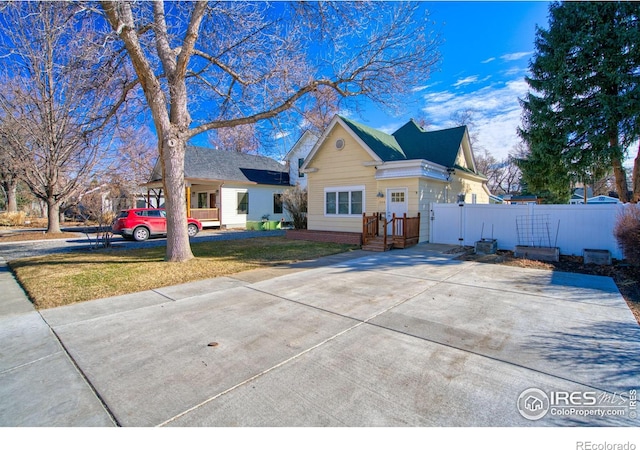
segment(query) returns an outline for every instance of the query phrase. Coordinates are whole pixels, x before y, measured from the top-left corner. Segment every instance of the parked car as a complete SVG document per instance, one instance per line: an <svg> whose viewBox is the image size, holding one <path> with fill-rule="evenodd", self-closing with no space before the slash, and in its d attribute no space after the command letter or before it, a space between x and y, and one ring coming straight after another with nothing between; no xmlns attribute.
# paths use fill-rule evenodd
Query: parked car
<svg viewBox="0 0 640 450"><path fill-rule="evenodd" d="M166 212L164 209L148 208L135 208L121 211L112 224L112 233L121 235L124 239L132 239L138 241L144 241L153 236L166 235L167 230L166 221ZM195 219L188 217L188 223L187 228L189 236L192 237L202 230L202 226L201 222Z"/></svg>

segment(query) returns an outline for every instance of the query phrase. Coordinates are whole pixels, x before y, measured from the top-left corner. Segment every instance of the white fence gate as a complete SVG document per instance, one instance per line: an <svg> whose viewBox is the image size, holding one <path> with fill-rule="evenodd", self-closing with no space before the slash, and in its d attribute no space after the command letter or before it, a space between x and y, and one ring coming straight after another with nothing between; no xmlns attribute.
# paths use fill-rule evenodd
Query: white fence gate
<svg viewBox="0 0 640 450"><path fill-rule="evenodd" d="M609 250L613 258L622 259L623 255L613 234L614 227L618 214L626 207L634 207L634 205L611 204L595 205L535 205L439 204L433 203L431 209L430 243L473 245L482 238L489 239L497 239L498 249L513 250L516 245L525 245L547 247L559 247L561 254L582 256L584 249L598 249Z"/></svg>

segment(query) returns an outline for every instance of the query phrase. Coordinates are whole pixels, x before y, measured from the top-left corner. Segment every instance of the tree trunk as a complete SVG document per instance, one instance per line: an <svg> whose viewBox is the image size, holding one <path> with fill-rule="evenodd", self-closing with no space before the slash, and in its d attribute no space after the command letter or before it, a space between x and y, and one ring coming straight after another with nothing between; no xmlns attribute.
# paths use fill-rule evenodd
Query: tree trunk
<svg viewBox="0 0 640 450"><path fill-rule="evenodd" d="M167 244L166 261L183 262L194 257L190 247L187 225L187 221L184 172L185 144L184 139L170 136L162 141L163 148L162 155L164 170L163 180L165 193L165 207L167 214Z"/></svg>
<svg viewBox="0 0 640 450"><path fill-rule="evenodd" d="M633 194L632 197L631 202L636 203L640 203L640 145L639 143L638 151L637 155L634 161L634 165L632 175L632 190Z"/></svg>
<svg viewBox="0 0 640 450"><path fill-rule="evenodd" d="M3 186L7 196L7 212L17 212L17 182L10 182L8 181L3 183Z"/></svg>
<svg viewBox="0 0 640 450"><path fill-rule="evenodd" d="M626 174L621 162L620 158L616 156L613 158L612 163L615 180L616 190L618 194L619 198L621 202L626 203L629 201L628 194L628 188L626 178Z"/></svg>
<svg viewBox="0 0 640 450"><path fill-rule="evenodd" d="M629 203L628 192L628 187L626 177L626 173L622 164L622 152L616 151L612 158L612 164L615 180L616 189L620 201L624 203ZM618 149L620 148L618 140L618 131L616 127L609 136L610 145L611 149Z"/></svg>
<svg viewBox="0 0 640 450"><path fill-rule="evenodd" d="M61 233L59 216L60 204L53 199L49 198L47 201L47 209L48 223L47 234L56 233Z"/></svg>

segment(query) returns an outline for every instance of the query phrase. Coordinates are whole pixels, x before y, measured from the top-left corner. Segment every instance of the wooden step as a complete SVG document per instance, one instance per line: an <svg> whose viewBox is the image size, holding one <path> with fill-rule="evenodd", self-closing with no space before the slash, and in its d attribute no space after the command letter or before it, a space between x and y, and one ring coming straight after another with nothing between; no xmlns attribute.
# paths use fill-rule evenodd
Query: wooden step
<svg viewBox="0 0 640 450"><path fill-rule="evenodd" d="M389 239L387 242L386 249L384 243L384 237L377 237L369 240L366 244L362 246L362 250L369 251L382 252L390 250L392 247L392 243Z"/></svg>

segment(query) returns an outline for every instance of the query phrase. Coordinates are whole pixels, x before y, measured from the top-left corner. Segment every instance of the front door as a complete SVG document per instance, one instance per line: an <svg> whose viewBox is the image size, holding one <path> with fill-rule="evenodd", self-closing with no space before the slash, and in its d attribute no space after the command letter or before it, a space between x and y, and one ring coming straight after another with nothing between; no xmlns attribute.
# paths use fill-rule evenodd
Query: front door
<svg viewBox="0 0 640 450"><path fill-rule="evenodd" d="M386 216L389 222L395 213L395 217L401 217L408 212L408 207L407 188L401 188L399 189L387 189ZM390 222L387 230L387 234L393 234L392 225ZM396 233L401 233L402 230L395 229Z"/></svg>

